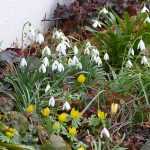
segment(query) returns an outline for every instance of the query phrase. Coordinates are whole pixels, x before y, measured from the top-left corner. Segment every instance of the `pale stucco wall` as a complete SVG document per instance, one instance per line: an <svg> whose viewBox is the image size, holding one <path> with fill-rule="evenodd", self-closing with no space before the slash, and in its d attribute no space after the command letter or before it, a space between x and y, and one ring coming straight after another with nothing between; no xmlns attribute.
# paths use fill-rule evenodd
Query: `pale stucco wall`
<svg viewBox="0 0 150 150"><path fill-rule="evenodd" d="M9 47L17 38L20 42L21 34L21 32L23 24L27 21L33 22L32 23L33 25L42 30L44 27L44 25L40 22L46 13L48 17L53 14L53 12L56 7L57 2L61 3L65 3L69 4L72 0L1 0L0 11L0 41L3 40L3 47Z"/></svg>

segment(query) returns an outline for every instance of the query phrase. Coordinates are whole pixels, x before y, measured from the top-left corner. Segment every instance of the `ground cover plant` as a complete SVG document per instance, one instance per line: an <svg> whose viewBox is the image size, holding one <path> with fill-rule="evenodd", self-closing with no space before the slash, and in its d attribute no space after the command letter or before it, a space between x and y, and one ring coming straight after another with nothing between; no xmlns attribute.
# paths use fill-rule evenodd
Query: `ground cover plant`
<svg viewBox="0 0 150 150"><path fill-rule="evenodd" d="M0 93L0 149L25 149L30 150L34 149L71 150L123 150L128 149L135 150L149 148L150 134L150 96L149 92L150 88L150 64L149 60L150 38L150 25L149 10L145 4L135 17L127 14L120 18L114 11L110 10L105 7L96 13L99 15L93 18L90 25L85 25L85 30L91 33L90 39L81 40L71 36L66 36L60 29L54 29L52 33L48 33L44 35L34 28L31 23L27 22L24 27L22 39L22 48L8 49L0 53L1 69Z"/></svg>

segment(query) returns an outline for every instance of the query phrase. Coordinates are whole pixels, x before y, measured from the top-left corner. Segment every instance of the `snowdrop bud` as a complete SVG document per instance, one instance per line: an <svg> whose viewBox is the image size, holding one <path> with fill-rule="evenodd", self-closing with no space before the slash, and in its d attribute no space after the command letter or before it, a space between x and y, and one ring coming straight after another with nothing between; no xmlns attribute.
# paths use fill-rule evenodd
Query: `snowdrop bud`
<svg viewBox="0 0 150 150"><path fill-rule="evenodd" d="M141 11L141 13L144 13L149 12L149 9L144 5Z"/></svg>
<svg viewBox="0 0 150 150"><path fill-rule="evenodd" d="M63 64L59 63L58 68L58 72L63 72L64 71L64 67Z"/></svg>
<svg viewBox="0 0 150 150"><path fill-rule="evenodd" d="M109 13L107 9L104 7L100 12L100 13L107 14Z"/></svg>
<svg viewBox="0 0 150 150"><path fill-rule="evenodd" d="M59 52L60 56L61 54L65 56L66 56L66 52L67 48L66 44L63 42L61 42L61 44L60 42L56 48L56 51Z"/></svg>
<svg viewBox="0 0 150 150"><path fill-rule="evenodd" d="M110 138L110 134L107 128L104 127L101 132L101 136L100 134L101 138L105 137Z"/></svg>
<svg viewBox="0 0 150 150"><path fill-rule="evenodd" d="M128 60L126 64L127 69L128 68L132 68L133 66L132 62L129 60Z"/></svg>
<svg viewBox="0 0 150 150"><path fill-rule="evenodd" d="M71 108L70 104L66 101L63 105L63 109L62 107L63 110L67 110L67 111L71 109Z"/></svg>
<svg viewBox="0 0 150 150"><path fill-rule="evenodd" d="M37 37L36 35L36 42L40 44L42 44L44 41L44 37L41 33L38 33Z"/></svg>
<svg viewBox="0 0 150 150"><path fill-rule="evenodd" d="M20 68L28 67L27 66L27 62L25 58L22 58L20 62Z"/></svg>
<svg viewBox="0 0 150 150"><path fill-rule="evenodd" d="M49 84L48 83L45 89L45 93L47 93L50 89L51 88Z"/></svg>
<svg viewBox="0 0 150 150"><path fill-rule="evenodd" d="M43 63L45 66L46 67L50 66L49 65L49 61L47 57L44 57L42 63L43 61Z"/></svg>
<svg viewBox="0 0 150 150"><path fill-rule="evenodd" d="M79 62L76 66L78 67L76 68L82 70L82 68L83 68L81 63Z"/></svg>
<svg viewBox="0 0 150 150"><path fill-rule="evenodd" d="M50 56L51 55L51 51L49 47L47 45L42 51L42 56Z"/></svg>
<svg viewBox="0 0 150 150"><path fill-rule="evenodd" d="M100 27L101 29L101 22L97 20L93 20L93 25L92 23L93 28L95 28Z"/></svg>
<svg viewBox="0 0 150 150"><path fill-rule="evenodd" d="M74 55L77 55L78 54L78 50L77 46L74 46L73 52L74 50Z"/></svg>
<svg viewBox="0 0 150 150"><path fill-rule="evenodd" d="M129 55L133 55L134 57L134 50L135 49L131 48L129 50Z"/></svg>
<svg viewBox="0 0 150 150"><path fill-rule="evenodd" d="M144 23L150 23L150 17L149 16L145 19Z"/></svg>
<svg viewBox="0 0 150 150"><path fill-rule="evenodd" d="M39 72L46 73L46 68L44 64L42 64L39 69Z"/></svg>
<svg viewBox="0 0 150 150"><path fill-rule="evenodd" d="M109 56L108 53L105 53L104 56L104 60L107 61L109 60Z"/></svg>
<svg viewBox="0 0 150 150"><path fill-rule="evenodd" d="M54 107L55 105L55 100L53 96L49 99L49 106Z"/></svg>
<svg viewBox="0 0 150 150"><path fill-rule="evenodd" d="M77 57L75 55L72 60L73 65L75 65L79 63L79 61Z"/></svg>
<svg viewBox="0 0 150 150"><path fill-rule="evenodd" d="M114 116L117 112L119 107L118 103L112 103L111 106L111 112Z"/></svg>
<svg viewBox="0 0 150 150"><path fill-rule="evenodd" d="M147 60L146 56L143 56L141 62L141 64L145 65L149 65L148 58Z"/></svg>
<svg viewBox="0 0 150 150"><path fill-rule="evenodd" d="M56 60L55 60L52 65L52 71L54 71L58 69L59 62Z"/></svg>
<svg viewBox="0 0 150 150"><path fill-rule="evenodd" d="M143 40L141 39L138 44L138 45L137 49L141 49L139 50L143 51L147 48L145 48L145 44Z"/></svg>

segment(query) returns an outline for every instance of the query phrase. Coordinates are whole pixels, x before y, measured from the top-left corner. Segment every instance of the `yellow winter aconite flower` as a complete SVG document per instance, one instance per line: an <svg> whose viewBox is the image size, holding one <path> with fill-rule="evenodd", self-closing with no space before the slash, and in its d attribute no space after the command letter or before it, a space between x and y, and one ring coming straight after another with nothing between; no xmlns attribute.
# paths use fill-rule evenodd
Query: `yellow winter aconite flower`
<svg viewBox="0 0 150 150"><path fill-rule="evenodd" d="M34 112L36 107L34 106L36 105L31 104L26 108L26 112L30 113Z"/></svg>
<svg viewBox="0 0 150 150"><path fill-rule="evenodd" d="M111 112L112 114L116 114L118 110L119 106L117 103L112 103L111 106Z"/></svg>
<svg viewBox="0 0 150 150"><path fill-rule="evenodd" d="M69 130L69 135L73 137L75 137L77 135L77 131L75 127L70 127Z"/></svg>
<svg viewBox="0 0 150 150"><path fill-rule="evenodd" d="M6 128L5 131L5 135L10 138L14 137L14 136L16 133L16 129L12 128Z"/></svg>
<svg viewBox="0 0 150 150"><path fill-rule="evenodd" d="M74 107L71 111L71 118L75 120L79 119L81 115L79 111L77 109L76 111Z"/></svg>
<svg viewBox="0 0 150 150"><path fill-rule="evenodd" d="M106 113L102 111L98 111L98 118L102 121L106 119L107 114Z"/></svg>
<svg viewBox="0 0 150 150"><path fill-rule="evenodd" d="M63 123L63 122L67 122L68 118L68 114L66 113L62 113L58 116L58 120Z"/></svg>
<svg viewBox="0 0 150 150"><path fill-rule="evenodd" d="M48 117L50 113L50 109L47 107L43 109L42 110L41 112L44 117Z"/></svg>
<svg viewBox="0 0 150 150"><path fill-rule="evenodd" d="M81 84L83 84L86 80L86 78L84 74L80 74L77 79L77 81Z"/></svg>
<svg viewBox="0 0 150 150"><path fill-rule="evenodd" d="M82 146L77 149L78 150L84 150L86 149Z"/></svg>

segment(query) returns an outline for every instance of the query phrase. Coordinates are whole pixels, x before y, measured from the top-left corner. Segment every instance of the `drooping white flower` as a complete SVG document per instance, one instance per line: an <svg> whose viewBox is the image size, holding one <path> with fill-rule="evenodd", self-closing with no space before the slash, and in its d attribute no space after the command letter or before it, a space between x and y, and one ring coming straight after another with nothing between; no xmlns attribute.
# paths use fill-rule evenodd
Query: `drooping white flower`
<svg viewBox="0 0 150 150"><path fill-rule="evenodd" d="M47 93L50 89L51 88L49 84L48 83L45 89L45 93Z"/></svg>
<svg viewBox="0 0 150 150"><path fill-rule="evenodd" d="M100 134L101 138L105 137L110 138L110 134L107 128L104 127L101 132L101 136Z"/></svg>
<svg viewBox="0 0 150 150"><path fill-rule="evenodd" d="M22 58L20 62L20 68L28 67L27 66L27 62L25 58Z"/></svg>
<svg viewBox="0 0 150 150"><path fill-rule="evenodd" d="M59 30L57 30L53 32L52 38L57 39L58 39L58 40L63 38L65 36L64 33Z"/></svg>
<svg viewBox="0 0 150 150"><path fill-rule="evenodd" d="M55 98L52 96L49 100L49 106L54 107L55 105Z"/></svg>
<svg viewBox="0 0 150 150"><path fill-rule="evenodd" d="M51 51L49 47L47 45L42 51L42 56L50 56L51 55Z"/></svg>
<svg viewBox="0 0 150 150"><path fill-rule="evenodd" d="M143 40L141 39L138 44L138 45L137 49L141 49L139 50L143 51L147 48L145 48L145 44Z"/></svg>
<svg viewBox="0 0 150 150"><path fill-rule="evenodd" d="M49 61L47 57L44 57L42 61L46 68L47 67L49 66Z"/></svg>
<svg viewBox="0 0 150 150"><path fill-rule="evenodd" d="M69 111L71 108L70 104L66 101L63 105L62 109L65 110Z"/></svg>
<svg viewBox="0 0 150 150"><path fill-rule="evenodd" d="M80 61L76 66L78 70L79 68L81 71L83 67Z"/></svg>
<svg viewBox="0 0 150 150"><path fill-rule="evenodd" d="M43 64L42 63L39 69L39 72L44 73L46 73L46 66Z"/></svg>
<svg viewBox="0 0 150 150"><path fill-rule="evenodd" d="M44 38L43 34L39 33L36 35L36 42L40 44L42 44L44 42Z"/></svg>
<svg viewBox="0 0 150 150"><path fill-rule="evenodd" d="M101 28L101 22L97 20L93 19L95 20L91 20L93 21L92 27L93 25L93 28L97 28L97 27Z"/></svg>
<svg viewBox="0 0 150 150"><path fill-rule="evenodd" d="M107 61L109 60L109 56L107 52L104 54L104 60Z"/></svg>
<svg viewBox="0 0 150 150"><path fill-rule="evenodd" d="M104 7L100 12L100 13L107 14L110 12Z"/></svg>
<svg viewBox="0 0 150 150"><path fill-rule="evenodd" d="M74 55L77 55L79 50L78 50L77 46L74 46L73 51L74 51Z"/></svg>
<svg viewBox="0 0 150 150"><path fill-rule="evenodd" d="M52 65L52 71L56 71L58 68L59 62L56 60L55 60Z"/></svg>
<svg viewBox="0 0 150 150"><path fill-rule="evenodd" d="M146 56L143 56L141 60L141 64L145 65L149 65L149 64L148 60Z"/></svg>
<svg viewBox="0 0 150 150"><path fill-rule="evenodd" d="M87 42L85 46L84 54L90 55L90 50L92 47L91 43L88 41Z"/></svg>
<svg viewBox="0 0 150 150"><path fill-rule="evenodd" d="M133 55L134 57L134 49L132 48L130 48L128 53L129 55Z"/></svg>
<svg viewBox="0 0 150 150"><path fill-rule="evenodd" d="M145 4L141 10L141 13L145 13L150 11L149 10L146 6Z"/></svg>
<svg viewBox="0 0 150 150"><path fill-rule="evenodd" d="M132 68L133 66L132 62L130 61L132 60L128 60L126 64L127 69L128 68Z"/></svg>
<svg viewBox="0 0 150 150"><path fill-rule="evenodd" d="M95 47L93 47L92 50L91 54L93 57L98 56L99 56L99 50Z"/></svg>
<svg viewBox="0 0 150 150"><path fill-rule="evenodd" d="M150 23L150 17L149 16L145 19L144 23Z"/></svg>
<svg viewBox="0 0 150 150"><path fill-rule="evenodd" d="M63 72L64 71L64 67L63 64L59 63L58 68L58 72Z"/></svg>
<svg viewBox="0 0 150 150"><path fill-rule="evenodd" d="M102 64L102 61L100 57L99 56L95 56L91 58L93 59L92 60L99 66L103 65Z"/></svg>

